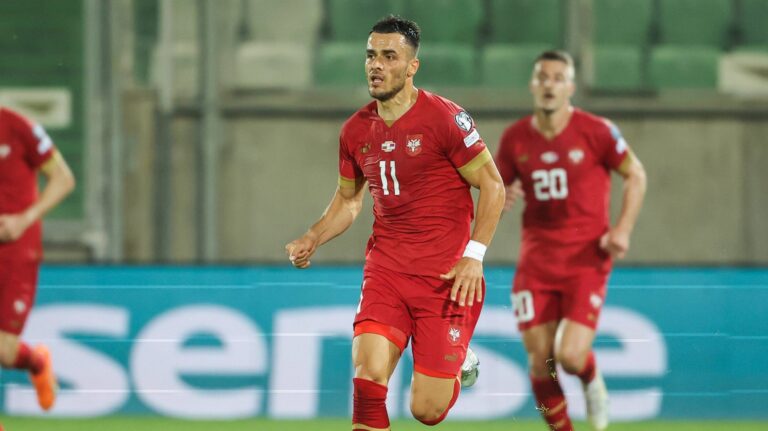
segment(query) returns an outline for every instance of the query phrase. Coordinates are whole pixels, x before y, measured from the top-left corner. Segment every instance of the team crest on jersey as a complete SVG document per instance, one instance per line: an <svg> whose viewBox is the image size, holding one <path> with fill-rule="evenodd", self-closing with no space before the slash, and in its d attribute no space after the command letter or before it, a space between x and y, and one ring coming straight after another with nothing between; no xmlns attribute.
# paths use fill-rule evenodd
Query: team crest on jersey
<svg viewBox="0 0 768 431"><path fill-rule="evenodd" d="M393 141L384 141L386 142L382 143L381 148L384 152L389 152L387 153L394 151L396 147L396 143Z"/></svg>
<svg viewBox="0 0 768 431"><path fill-rule="evenodd" d="M573 164L579 164L584 158L584 151L581 149L577 148L569 151L568 156L570 160Z"/></svg>
<svg viewBox="0 0 768 431"><path fill-rule="evenodd" d="M452 344L456 344L460 341L461 333L460 329L456 327L451 326L449 329L448 334L448 339Z"/></svg>
<svg viewBox="0 0 768 431"><path fill-rule="evenodd" d="M415 156L421 153L422 147L421 140L423 136L422 134L418 134L414 135L407 135L406 151L409 156Z"/></svg>
<svg viewBox="0 0 768 431"><path fill-rule="evenodd" d="M10 145L6 144L0 144L0 159L4 159L8 157L11 153L11 149Z"/></svg>
<svg viewBox="0 0 768 431"><path fill-rule="evenodd" d="M370 150L370 143L366 143L361 147L360 148L360 152L363 154L365 154L369 152Z"/></svg>
<svg viewBox="0 0 768 431"><path fill-rule="evenodd" d="M472 129L473 121L470 115L465 111L461 111L455 115L454 119L459 128L466 132L468 132Z"/></svg>
<svg viewBox="0 0 768 431"><path fill-rule="evenodd" d="M545 163L550 164L554 163L558 161L559 157L554 151L548 151L541 154L541 160Z"/></svg>
<svg viewBox="0 0 768 431"><path fill-rule="evenodd" d="M524 163L528 161L529 160L529 156L526 152L526 154L519 155L517 159L518 163Z"/></svg>

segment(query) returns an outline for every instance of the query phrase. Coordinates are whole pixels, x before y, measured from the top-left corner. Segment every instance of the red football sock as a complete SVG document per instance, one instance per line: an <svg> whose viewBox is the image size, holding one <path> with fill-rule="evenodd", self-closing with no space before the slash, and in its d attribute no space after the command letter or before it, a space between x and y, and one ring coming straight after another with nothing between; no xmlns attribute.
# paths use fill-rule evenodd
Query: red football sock
<svg viewBox="0 0 768 431"><path fill-rule="evenodd" d="M44 365L43 358L40 356L24 342L19 342L18 350L16 359L13 365L13 368L18 369L24 369L28 370L34 374L38 374L42 369Z"/></svg>
<svg viewBox="0 0 768 431"><path fill-rule="evenodd" d="M577 375L585 385L592 381L595 376L596 372L596 364L594 354L591 350L584 365L582 369Z"/></svg>
<svg viewBox="0 0 768 431"><path fill-rule="evenodd" d="M449 411L453 406L456 402L460 393L461 385L458 379L456 379L454 384L453 395L448 405L444 411L441 416L431 421L420 421L426 425L433 426L438 424L446 418Z"/></svg>
<svg viewBox="0 0 768 431"><path fill-rule="evenodd" d="M573 431L573 427L567 412L567 406L563 391L558 382L549 376L541 378L530 376L532 386L532 390L535 396L537 404L537 408L552 431Z"/></svg>
<svg viewBox="0 0 768 431"><path fill-rule="evenodd" d="M388 388L385 386L366 379L353 378L354 391L352 424L356 424L365 425L372 428L383 429L389 428L390 424L385 404Z"/></svg>

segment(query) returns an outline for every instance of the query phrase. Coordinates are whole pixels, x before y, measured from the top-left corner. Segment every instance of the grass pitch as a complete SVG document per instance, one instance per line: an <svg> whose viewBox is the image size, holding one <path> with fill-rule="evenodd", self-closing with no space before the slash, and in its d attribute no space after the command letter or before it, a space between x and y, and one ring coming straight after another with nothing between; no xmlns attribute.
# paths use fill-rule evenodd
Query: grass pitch
<svg viewBox="0 0 768 431"><path fill-rule="evenodd" d="M350 429L349 419L331 419L300 421L280 421L261 419L230 421L192 421L150 417L110 417L86 419L32 418L0 416L0 421L6 431L174 431L345 431ZM768 430L768 422L746 421L655 421L651 422L615 423L609 427L609 431L763 431ZM547 427L540 421L525 420L483 421L464 422L460 421L448 421L435 427L427 427L413 420L399 420L392 423L392 431L425 431L431 429L437 431L547 431ZM586 423L576 423L576 430L581 431L591 430Z"/></svg>

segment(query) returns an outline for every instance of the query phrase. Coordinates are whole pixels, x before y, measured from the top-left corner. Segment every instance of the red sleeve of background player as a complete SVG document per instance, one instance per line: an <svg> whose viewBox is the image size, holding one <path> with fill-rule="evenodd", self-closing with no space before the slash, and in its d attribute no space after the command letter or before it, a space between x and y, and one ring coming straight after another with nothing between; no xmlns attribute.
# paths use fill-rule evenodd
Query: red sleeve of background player
<svg viewBox="0 0 768 431"><path fill-rule="evenodd" d="M349 148L346 127L343 127L339 139L339 185L347 187L355 187L356 179L363 176L362 172L353 156L353 155Z"/></svg>
<svg viewBox="0 0 768 431"><path fill-rule="evenodd" d="M505 185L511 184L517 177L517 173L514 164L514 158L512 132L512 126L511 128L506 129L501 138L500 143L495 158L495 162Z"/></svg>
<svg viewBox="0 0 768 431"><path fill-rule="evenodd" d="M20 114L8 109L4 109L5 116L15 134L23 145L25 154L25 159L29 165L35 169L39 168L43 164L51 158L55 149L52 141L43 127L39 124L33 123Z"/></svg>
<svg viewBox="0 0 768 431"><path fill-rule="evenodd" d="M476 127L472 118L466 111L455 105L446 105L446 111L447 131L445 136L441 143L448 158L455 167L462 170L467 169L470 171L481 166L487 161L492 159Z"/></svg>
<svg viewBox="0 0 768 431"><path fill-rule="evenodd" d="M598 142L600 146L601 161L606 167L616 170L629 155L629 148L618 127L613 123L607 119L603 119L604 127L599 127L598 134Z"/></svg>

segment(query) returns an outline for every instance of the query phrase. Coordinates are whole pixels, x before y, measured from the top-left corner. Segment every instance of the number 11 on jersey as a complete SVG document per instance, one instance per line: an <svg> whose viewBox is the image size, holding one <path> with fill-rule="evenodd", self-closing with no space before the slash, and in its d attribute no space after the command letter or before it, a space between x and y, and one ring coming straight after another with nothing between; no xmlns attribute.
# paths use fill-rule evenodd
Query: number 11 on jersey
<svg viewBox="0 0 768 431"><path fill-rule="evenodd" d="M387 178L386 167L387 169L387 162L383 160L379 162L380 170L380 174L382 185L383 195L389 195L390 193L388 186L389 182ZM396 176L396 168L395 161L389 161L389 165L390 169L389 175L391 176L394 189L394 195L400 195L399 183Z"/></svg>

